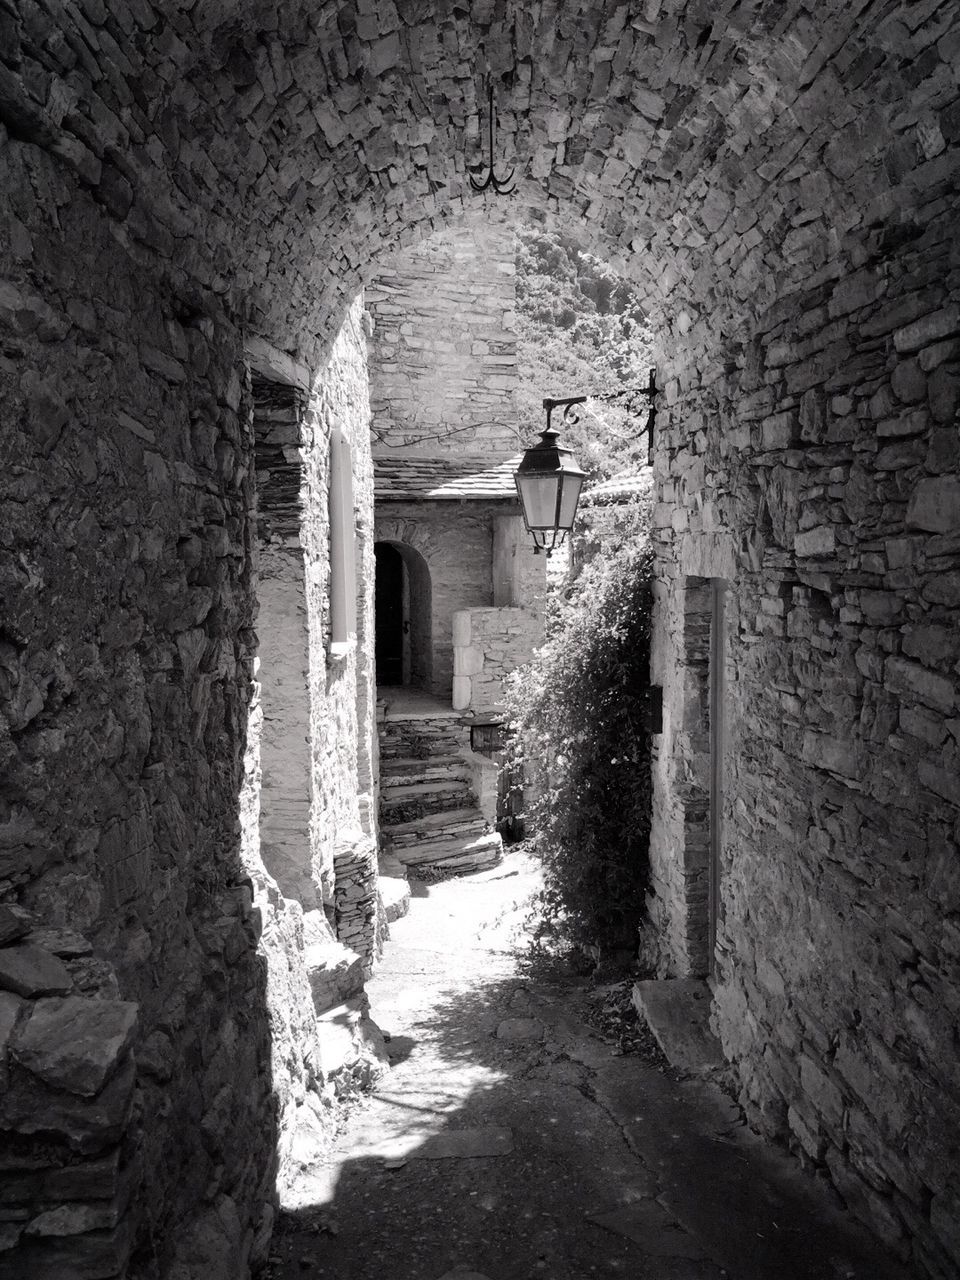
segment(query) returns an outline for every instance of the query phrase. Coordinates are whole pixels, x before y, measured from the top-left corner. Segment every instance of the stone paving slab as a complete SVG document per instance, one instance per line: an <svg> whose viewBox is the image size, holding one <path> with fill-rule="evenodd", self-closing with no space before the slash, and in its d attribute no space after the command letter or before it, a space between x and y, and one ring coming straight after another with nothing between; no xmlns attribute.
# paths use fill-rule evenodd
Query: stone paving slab
<svg viewBox="0 0 960 1280"><path fill-rule="evenodd" d="M514 1148L512 1132L509 1128L494 1127L471 1129L449 1129L426 1140L420 1148L413 1152L411 1158L420 1159L470 1159L510 1154Z"/></svg>

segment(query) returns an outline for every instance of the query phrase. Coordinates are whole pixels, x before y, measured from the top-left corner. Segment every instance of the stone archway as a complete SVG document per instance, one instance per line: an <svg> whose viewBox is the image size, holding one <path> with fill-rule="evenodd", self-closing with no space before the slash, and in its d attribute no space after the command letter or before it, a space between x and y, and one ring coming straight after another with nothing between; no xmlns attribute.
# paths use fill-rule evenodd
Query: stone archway
<svg viewBox="0 0 960 1280"><path fill-rule="evenodd" d="M142 999L143 1085L160 1233L203 1194L239 1198L248 1221L263 1178L221 1173L242 1165L266 1107L260 1087L230 1094L220 1054L259 991L255 939L237 860L237 804L251 663L250 432L242 346L251 337L314 375L380 252L485 204L468 190L467 163L480 152L475 113L489 69L495 81L504 153L518 168L517 210L579 231L640 288L655 322L663 402L658 424L658 653L665 666L682 651L683 576L721 576L737 584L729 695L737 704L722 857L726 898L715 1016L753 1118L828 1171L852 1205L930 1272L955 1270L957 1205L941 1134L954 1132L958 772L956 713L958 309L953 217L958 170L956 6L891 0L805 8L737 0L718 13L676 0L610 7L575 0L358 6L306 3L130 7L105 4L56 7L56 33L36 5L11 14L3 39L2 247L3 399L18 433L6 476L15 484L4 631L5 770L13 792L4 883L43 918L68 920L117 958L123 991ZM348 756L359 738L350 654L315 676L334 687L331 716ZM262 1008L230 1075L259 1082L269 1038ZM316 393L311 426L321 437L345 406L329 383ZM209 1088L179 1088L192 1061L211 1062ZM179 1135L201 1130L212 1150L178 1158ZM358 348L334 355L338 386ZM334 808L352 804L338 774Z"/></svg>

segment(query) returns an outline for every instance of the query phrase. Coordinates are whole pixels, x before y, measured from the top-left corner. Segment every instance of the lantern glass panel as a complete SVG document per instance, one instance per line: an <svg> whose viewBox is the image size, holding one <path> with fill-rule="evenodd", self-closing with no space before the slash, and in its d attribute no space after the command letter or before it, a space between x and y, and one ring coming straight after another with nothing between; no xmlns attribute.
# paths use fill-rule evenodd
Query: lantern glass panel
<svg viewBox="0 0 960 1280"><path fill-rule="evenodd" d="M568 473L564 475L558 524L558 528L563 531L569 531L573 526L584 477Z"/></svg>
<svg viewBox="0 0 960 1280"><path fill-rule="evenodd" d="M528 473L518 476L517 481L526 522L529 529L552 529L555 525L557 506L557 491L561 481L561 474L556 472L551 474L543 475Z"/></svg>

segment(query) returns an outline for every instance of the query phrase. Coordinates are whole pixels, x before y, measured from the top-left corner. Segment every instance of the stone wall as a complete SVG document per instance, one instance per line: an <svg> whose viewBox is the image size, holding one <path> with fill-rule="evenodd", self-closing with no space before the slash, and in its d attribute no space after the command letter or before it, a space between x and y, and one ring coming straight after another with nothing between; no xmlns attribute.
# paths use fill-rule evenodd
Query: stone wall
<svg viewBox="0 0 960 1280"><path fill-rule="evenodd" d="M259 762L245 752L256 637L253 628L253 440L241 330L215 296L166 271L160 258L118 243L104 214L41 149L7 141L0 149L3 450L2 795L0 802L0 894L33 930L2 943L3 1054L10 1085L0 1105L0 1124L9 1178L0 1187L5 1222L0 1275L44 1277L81 1263L99 1275L240 1276L267 1247L278 1185L319 1153L325 1135L326 1083L343 1062L323 1064L304 948L310 913L282 897L240 827L252 809ZM314 711L319 773L319 880L335 881L328 825L370 824L372 783L370 602L363 597L357 646L332 672L320 662ZM360 310L309 399L316 422L336 420L354 435L362 564L369 553L372 508ZM64 1075L58 1049L72 1036L96 1042L82 1079ZM313 585L322 612L326 529L316 531ZM363 1057L362 1009L356 1009L356 1061ZM103 262L110 262L110 291L102 289ZM352 360L360 373L351 383L342 366ZM321 912L312 929L330 934Z"/></svg>
<svg viewBox="0 0 960 1280"><path fill-rule="evenodd" d="M520 608L476 608L455 612L453 619L453 652L454 658L452 699L454 708L482 716L502 714L504 703L504 681L508 675L530 659L534 649L543 639L543 616Z"/></svg>
<svg viewBox="0 0 960 1280"><path fill-rule="evenodd" d="M656 765L655 882L666 972L705 972L703 889L709 756L703 620L696 598L712 577L728 580L726 723L714 1023L742 1081L742 1099L752 1120L829 1175L849 1205L922 1275L953 1276L960 1261L955 1175L960 1118L956 1053L960 819L958 707L960 532L958 393L960 386L960 270L951 213L955 160L948 161L928 112L942 74L931 44L926 69L897 109L912 135L870 217L847 231L797 215L781 298L744 315L735 339L720 340L716 315L673 334L674 348L660 365L666 412L659 417L657 529L661 558L654 677L665 685L665 722ZM827 153L834 171L866 164L863 149ZM909 219L893 211L909 199Z"/></svg>
<svg viewBox="0 0 960 1280"><path fill-rule="evenodd" d="M140 1005L136 1038L145 1187L134 1201L154 1212L135 1234L137 1267L200 1253L192 1216L241 1227L229 1274L242 1274L247 1240L268 1195L272 1146L263 968L247 936L236 818L251 660L250 446L244 409L243 327L314 369L382 252L497 204L471 194L465 170L482 157L476 127L486 65L521 69L498 96L503 158L518 169L517 207L597 248L639 287L657 327L664 400L658 449L661 671L683 663L684 593L690 577L729 580L729 726L717 978L717 1021L754 1118L828 1171L849 1202L925 1275L955 1275L957 932L956 661L956 351L959 14L940 0L841 4L619 5L428 6L174 5L0 1L0 376L3 380L3 580L0 891L50 925L69 921L114 968L122 999ZM657 786L663 804L683 763L681 695L668 703ZM655 851L663 883L677 884L668 837Z"/></svg>
<svg viewBox="0 0 960 1280"><path fill-rule="evenodd" d="M301 543L302 423L305 409L303 393L294 386L255 378L253 384L253 418L255 435L257 523L257 669L261 710L259 833L260 857L285 896L313 908L317 900L310 859L310 812L312 792L308 637L304 557ZM331 897L331 866L327 866L327 898Z"/></svg>
<svg viewBox="0 0 960 1280"><path fill-rule="evenodd" d="M137 1011L136 1032L124 1024L116 1040L117 1074L92 1075L79 1089L131 1161L130 1197L110 1207L109 1145L82 1137L86 1121L70 1100L73 1084L51 1074L49 1112L35 1111L31 1126L60 1110L65 1148L104 1155L104 1214L75 1213L65 1179L54 1176L61 1154L31 1145L6 1093L0 1111L3 1146L47 1179L40 1222L27 1201L13 1201L11 1220L24 1226L23 1255L8 1231L1 1263L10 1275L37 1275L98 1245L89 1228L113 1215L132 1268L188 1266L216 1244L224 1267L241 1274L273 1202L276 1123L270 1085L270 1041L264 971L256 950L258 923L239 856L239 802L253 644L250 578L251 443L240 332L215 296L168 274L160 258L117 240L112 223L61 164L41 149L3 139L0 149L0 400L3 404L2 561L0 895L28 910L42 929L71 928L88 940L104 984L92 998ZM62 1010L40 1002L22 1007L11 1039L16 1071L31 1070L21 1050ZM119 1100L136 1070L135 1106Z"/></svg>
<svg viewBox="0 0 960 1280"><path fill-rule="evenodd" d="M314 883L332 883L335 846L341 838L352 840L354 831L363 830L369 841L375 838L374 768L373 764L375 699L373 663L373 494L369 442L369 408L365 336L362 303L356 300L326 362L311 387L311 399L304 425L304 510L309 513L301 530L307 569L307 615L309 638L310 710L313 794L310 825ZM332 652L329 589L329 441L332 428L339 428L350 445L353 474L353 533L356 538L356 637L341 654Z"/></svg>
<svg viewBox="0 0 960 1280"><path fill-rule="evenodd" d="M426 449L435 454L463 451L507 457L519 451L513 396L516 379L515 303L515 247L512 226L479 219L467 227L439 231L416 245L383 258L365 297L375 325L371 347L372 427L375 450Z"/></svg>
<svg viewBox="0 0 960 1280"><path fill-rule="evenodd" d="M509 514L495 517L493 527L493 603L499 607L520 607L542 616L547 600L547 556L535 553L532 539L526 530L522 516Z"/></svg>
<svg viewBox="0 0 960 1280"><path fill-rule="evenodd" d="M335 426L353 447L355 509L351 509L348 534L356 533L358 565L367 566L372 518L364 338L360 301L356 302L324 365L313 376L266 351L261 341L247 344L261 369L293 379L287 384L259 374L253 380L257 478L255 582L259 671L250 710L242 813L243 857L263 924L260 950L265 960L272 1031L271 1076L276 1117L277 1190L282 1201L290 1197L330 1143L332 1097L381 1069L379 1045L367 1015L361 984L375 948L375 869L373 832L360 829L371 813L373 788L370 670L371 593L358 572L357 635L343 650L333 651L330 630L330 432Z"/></svg>

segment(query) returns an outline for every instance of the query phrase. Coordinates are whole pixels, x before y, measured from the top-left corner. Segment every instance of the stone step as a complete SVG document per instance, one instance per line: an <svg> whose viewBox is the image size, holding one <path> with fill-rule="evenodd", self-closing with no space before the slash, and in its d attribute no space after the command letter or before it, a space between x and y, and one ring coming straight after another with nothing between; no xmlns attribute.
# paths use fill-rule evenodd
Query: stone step
<svg viewBox="0 0 960 1280"><path fill-rule="evenodd" d="M402 732L414 729L427 733L432 733L456 730L463 725L463 717L462 713L453 712L448 714L433 716L397 717L386 717L379 724L380 731L384 733Z"/></svg>
<svg viewBox="0 0 960 1280"><path fill-rule="evenodd" d="M419 818L389 826L382 832L385 848L395 851L423 838L432 838L441 834L470 836L483 834L487 829L487 824L477 806L426 815Z"/></svg>
<svg viewBox="0 0 960 1280"><path fill-rule="evenodd" d="M392 788L381 797L380 808L381 827L391 826L434 813L453 811L476 805L476 796L463 780L451 781L438 781Z"/></svg>
<svg viewBox="0 0 960 1280"><path fill-rule="evenodd" d="M360 994L364 985L363 960L358 954L335 940L325 940L309 942L304 951L304 960L313 997L315 1010L319 1014Z"/></svg>
<svg viewBox="0 0 960 1280"><path fill-rule="evenodd" d="M406 757L387 761L381 760L380 786L382 791L399 787L429 782L468 781L470 777L470 768L460 755L449 754L434 757L416 758Z"/></svg>
<svg viewBox="0 0 960 1280"><path fill-rule="evenodd" d="M421 839L412 845L394 850L397 857L406 867L428 866L452 870L481 870L495 866L502 860L503 848L501 837L498 832L486 832L470 839L438 837Z"/></svg>
<svg viewBox="0 0 960 1280"><path fill-rule="evenodd" d="M639 1016L644 1019L671 1065L688 1074L708 1077L726 1066L720 1042L710 1028L711 992L706 980L701 978L685 979L638 980L633 987L632 1002Z"/></svg>
<svg viewBox="0 0 960 1280"><path fill-rule="evenodd" d="M401 875L387 875L381 874L378 881L378 889L386 923L389 924L406 915L409 909L411 895L409 881Z"/></svg>
<svg viewBox="0 0 960 1280"><path fill-rule="evenodd" d="M380 758L385 763L408 759L428 759L444 756L457 755L469 745L458 739L450 738L428 743L418 740L405 739L392 744L380 743Z"/></svg>
<svg viewBox="0 0 960 1280"><path fill-rule="evenodd" d="M391 787L385 801L389 806L430 798L437 798L469 790L461 779L437 779L431 781L401 784Z"/></svg>
<svg viewBox="0 0 960 1280"><path fill-rule="evenodd" d="M399 755L420 755L448 750L455 751L468 744L468 732L463 726L446 722L434 728L426 726L424 722L398 724L394 726L381 726L378 736L382 756L387 757Z"/></svg>

